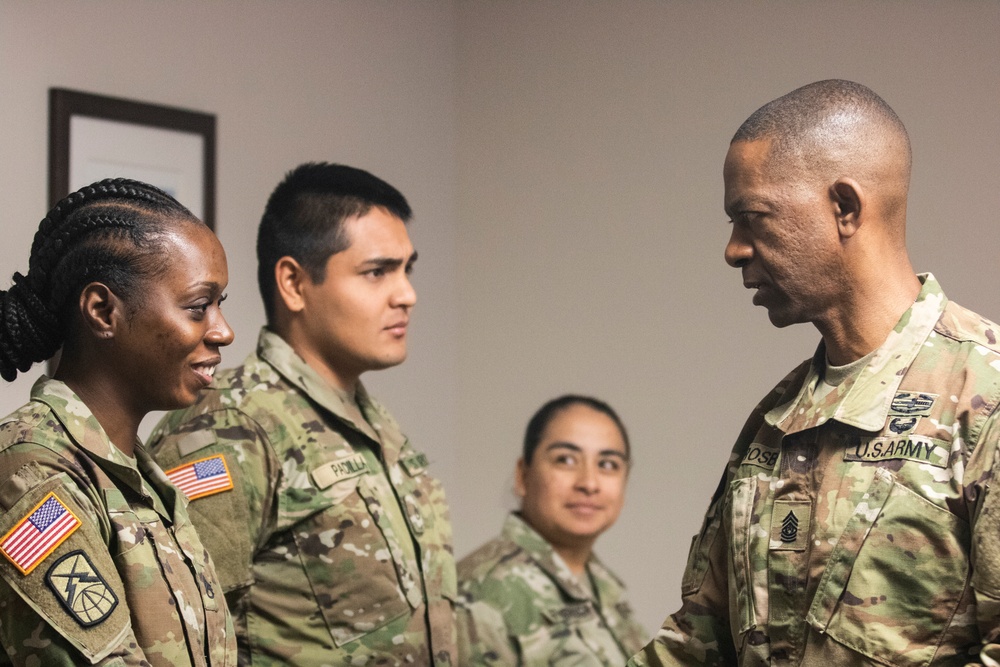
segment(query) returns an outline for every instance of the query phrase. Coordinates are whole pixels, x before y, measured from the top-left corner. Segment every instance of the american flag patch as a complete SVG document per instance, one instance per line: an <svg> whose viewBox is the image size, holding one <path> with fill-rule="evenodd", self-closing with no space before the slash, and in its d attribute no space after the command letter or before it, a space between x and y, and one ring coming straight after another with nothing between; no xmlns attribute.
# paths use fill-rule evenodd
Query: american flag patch
<svg viewBox="0 0 1000 667"><path fill-rule="evenodd" d="M233 483L225 461L222 454L197 460L165 472L170 481L182 491L188 499L192 500L228 490L233 488Z"/></svg>
<svg viewBox="0 0 1000 667"><path fill-rule="evenodd" d="M59 499L54 492L50 492L41 502L10 531L0 539L0 552L14 564L22 574L27 575L77 529L82 523Z"/></svg>

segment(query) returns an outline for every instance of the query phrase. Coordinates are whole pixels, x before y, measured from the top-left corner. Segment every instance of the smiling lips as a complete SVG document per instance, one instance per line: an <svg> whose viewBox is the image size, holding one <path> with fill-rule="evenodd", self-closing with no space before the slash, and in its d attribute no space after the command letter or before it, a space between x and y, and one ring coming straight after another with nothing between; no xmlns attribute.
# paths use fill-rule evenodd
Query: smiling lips
<svg viewBox="0 0 1000 667"><path fill-rule="evenodd" d="M591 503L579 502L581 503L570 503L566 505L567 509L576 514L589 516L594 514L603 510L603 506Z"/></svg>
<svg viewBox="0 0 1000 667"><path fill-rule="evenodd" d="M217 367L221 360L222 359L216 359L211 361L194 364L192 367L195 373L206 386L211 384Z"/></svg>

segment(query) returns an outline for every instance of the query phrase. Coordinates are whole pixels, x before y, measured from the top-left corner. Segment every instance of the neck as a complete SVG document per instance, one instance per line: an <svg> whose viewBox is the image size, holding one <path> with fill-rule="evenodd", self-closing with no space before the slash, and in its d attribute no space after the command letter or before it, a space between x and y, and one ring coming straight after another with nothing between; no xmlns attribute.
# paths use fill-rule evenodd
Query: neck
<svg viewBox="0 0 1000 667"><path fill-rule="evenodd" d="M92 413L107 435L112 444L128 456L133 456L138 435L138 427L145 413L134 410L115 390L115 383L98 373L82 371L77 365L64 358L60 363L54 378L63 382L78 396Z"/></svg>
<svg viewBox="0 0 1000 667"><path fill-rule="evenodd" d="M566 564L572 573L578 576L582 575L586 571L586 566L592 554L592 545L583 546L553 545L554 549Z"/></svg>
<svg viewBox="0 0 1000 667"><path fill-rule="evenodd" d="M280 331L274 330L309 367L331 386L346 393L352 403L356 401L356 394L360 378L360 373L333 367L316 348L309 339L294 323Z"/></svg>
<svg viewBox="0 0 1000 667"><path fill-rule="evenodd" d="M863 357L881 346L902 316L913 304L921 289L921 284L907 262L905 271L900 271L895 275L887 272L876 275L870 280L856 280L842 302L832 315L815 323L823 338L829 362L837 366L845 365Z"/></svg>

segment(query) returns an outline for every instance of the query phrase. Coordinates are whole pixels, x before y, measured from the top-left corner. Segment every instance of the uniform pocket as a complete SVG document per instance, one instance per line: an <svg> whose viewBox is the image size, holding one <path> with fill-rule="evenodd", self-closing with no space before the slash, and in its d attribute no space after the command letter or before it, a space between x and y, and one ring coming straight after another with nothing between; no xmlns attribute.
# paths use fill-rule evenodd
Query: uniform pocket
<svg viewBox="0 0 1000 667"><path fill-rule="evenodd" d="M700 588L709 569L709 552L719 532L720 522L719 510L723 496L725 477L722 478L705 515L701 529L691 540L685 570L682 581L682 595L690 595L696 593Z"/></svg>
<svg viewBox="0 0 1000 667"><path fill-rule="evenodd" d="M292 531L299 557L320 611L336 645L340 647L380 628L411 611L398 582L392 551L380 528L377 508L370 508L361 495L359 485L362 476L337 483L309 497L308 501L296 506L285 505L281 511L306 516L296 522Z"/></svg>
<svg viewBox="0 0 1000 667"><path fill-rule="evenodd" d="M895 481L890 471L879 469L868 492L859 504L832 553L807 618L810 624L836 641L870 658L902 667L917 667L929 664L966 590L969 571L969 525L955 515Z"/></svg>
<svg viewBox="0 0 1000 667"><path fill-rule="evenodd" d="M525 666L574 667L581 665L619 664L628 656L623 656L608 631L602 626L596 613L590 603L576 603L543 610L542 615L545 620L542 626L529 634L517 638L521 649L522 661ZM606 640L612 644L603 645Z"/></svg>

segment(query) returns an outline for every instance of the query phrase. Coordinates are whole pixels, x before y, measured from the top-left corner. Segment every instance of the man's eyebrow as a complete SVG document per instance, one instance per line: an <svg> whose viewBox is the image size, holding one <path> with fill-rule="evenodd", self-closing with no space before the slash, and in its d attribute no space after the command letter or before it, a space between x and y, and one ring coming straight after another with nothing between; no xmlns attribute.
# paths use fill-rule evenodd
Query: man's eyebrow
<svg viewBox="0 0 1000 667"><path fill-rule="evenodd" d="M361 266L365 268L371 268L392 269L401 266L404 262L404 260L400 258L388 257L375 257L362 261Z"/></svg>
<svg viewBox="0 0 1000 667"><path fill-rule="evenodd" d="M612 456L620 458L625 461L628 461L629 459L628 455L624 452L617 450L606 449L601 451L600 454L602 456Z"/></svg>
<svg viewBox="0 0 1000 667"><path fill-rule="evenodd" d="M411 265L417 260L417 253L413 252L408 258L390 257L375 257L362 261L361 266L365 268L379 268L388 270L396 268L404 264Z"/></svg>

